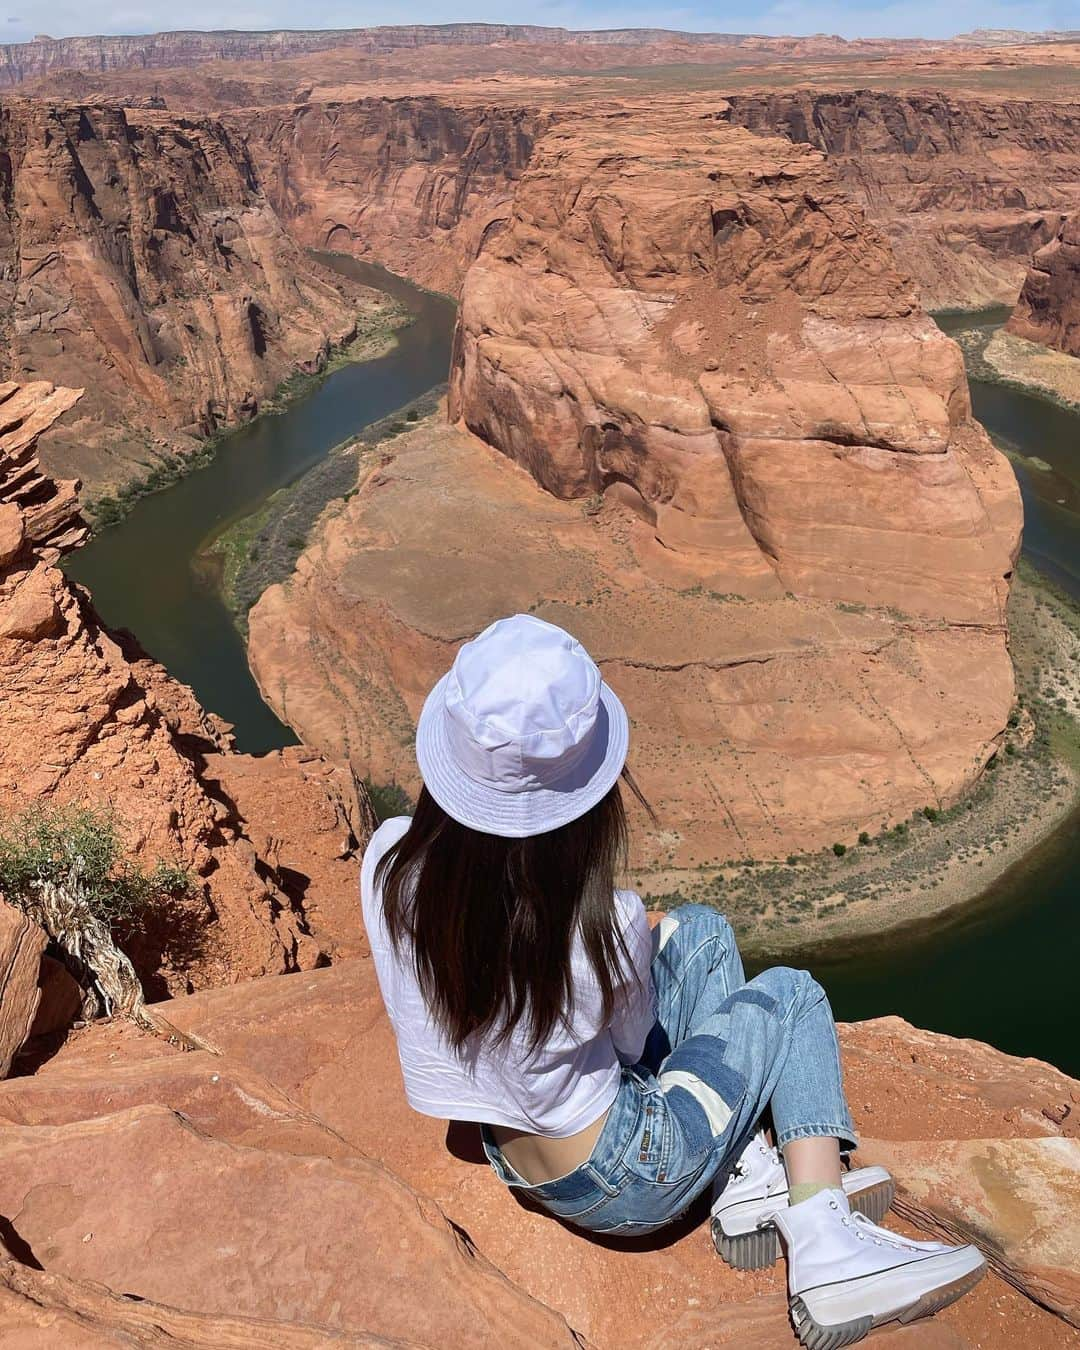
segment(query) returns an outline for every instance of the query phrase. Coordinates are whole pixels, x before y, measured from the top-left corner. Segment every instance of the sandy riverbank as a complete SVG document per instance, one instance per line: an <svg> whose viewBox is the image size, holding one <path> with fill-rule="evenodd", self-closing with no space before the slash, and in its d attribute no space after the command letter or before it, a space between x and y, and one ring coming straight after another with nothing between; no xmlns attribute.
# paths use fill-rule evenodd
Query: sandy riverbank
<svg viewBox="0 0 1080 1350"><path fill-rule="evenodd" d="M1016 336L1000 328L973 328L950 334L962 347L970 377L1043 397L1071 411L1080 411L1080 359Z"/></svg>

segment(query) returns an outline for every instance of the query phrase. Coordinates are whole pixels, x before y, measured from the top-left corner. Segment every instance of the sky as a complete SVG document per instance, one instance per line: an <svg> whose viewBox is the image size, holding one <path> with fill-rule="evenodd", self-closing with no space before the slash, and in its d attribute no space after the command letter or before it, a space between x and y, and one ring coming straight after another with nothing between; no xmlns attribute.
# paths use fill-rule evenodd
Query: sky
<svg viewBox="0 0 1080 1350"><path fill-rule="evenodd" d="M0 0L0 42L21 42L41 32L56 37L95 33L145 33L175 28L208 29L338 28L401 23L442 23L455 21L526 22L574 28L661 27L687 30L770 34L835 33L845 37L915 36L942 37L979 28L1080 29L1080 0L884 0L883 4L860 0L736 0L723 7L685 0L667 7L657 0L536 0L524 11L510 0L436 0L418 7L403 0L374 0L361 4L340 0L306 0L302 7L289 0L235 0L227 6L219 0L189 0L182 8L167 0L53 0L46 5Z"/></svg>

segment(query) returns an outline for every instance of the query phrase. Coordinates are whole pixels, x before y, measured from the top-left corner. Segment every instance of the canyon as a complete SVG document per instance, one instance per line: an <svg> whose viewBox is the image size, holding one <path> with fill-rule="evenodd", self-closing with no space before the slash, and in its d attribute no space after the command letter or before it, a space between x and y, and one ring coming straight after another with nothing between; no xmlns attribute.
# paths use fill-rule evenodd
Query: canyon
<svg viewBox="0 0 1080 1350"><path fill-rule="evenodd" d="M354 337L361 313L377 313L381 301L369 293L352 291L307 262L259 191L247 151L218 121L175 118L113 106L55 106L14 99L0 111L0 247L4 278L0 285L6 371L11 379L85 388L80 403L42 435L39 452L50 470L80 477L96 492L116 488L177 456L191 455L218 428L256 412L260 401L297 370L318 370L333 344Z"/></svg>
<svg viewBox="0 0 1080 1350"><path fill-rule="evenodd" d="M668 61L674 52L685 58L704 48L744 54L759 52L789 56L856 51L964 50L999 46L1003 36L988 30L945 41L846 40L828 35L771 38L748 34L696 33L659 29L573 30L560 27L487 23L450 23L438 25L389 25L355 29L254 31L168 32L143 35L89 36L57 39L41 34L27 42L0 44L0 88L36 82L59 71L120 72L129 69L176 69L211 62L278 62L287 57L345 49L351 54L376 55L420 49L480 49L514 44L529 52L553 48L588 49L655 50Z"/></svg>
<svg viewBox="0 0 1080 1350"><path fill-rule="evenodd" d="M636 771L664 826L640 831L642 867L675 871L819 848L959 800L998 751L1014 697L1003 610L1020 537L1020 503L1009 466L971 418L960 353L920 311L915 287L896 268L886 243L835 181L821 152L731 126L727 106L659 104L581 110L541 134L500 227L489 231L463 284L447 410L461 433L439 425L401 438L302 557L293 581L268 591L250 613L249 660L266 696L311 745L358 759L375 778L416 786L409 734L421 702L460 639L506 611L530 609L577 632L634 712ZM543 492L498 468L485 445L521 464Z"/></svg>
<svg viewBox="0 0 1080 1350"><path fill-rule="evenodd" d="M1013 470L974 419L960 353L925 309L1020 298L1013 331L1073 352L1080 112L1066 96L1073 44L984 35L941 45L456 26L321 34L179 34L34 42L0 50L2 78L21 92L0 106L5 383L0 384L0 814L40 804L109 803L135 860L175 865L190 885L124 943L171 1036L116 1019L82 1026L60 955L17 906L0 901L0 1147L0 1337L15 1344L366 1345L793 1345L777 1275L721 1268L698 1220L642 1250L590 1242L514 1202L480 1164L475 1133L409 1114L356 903L358 860L375 818L362 779L416 787L410 740L419 703L460 642L499 614L527 609L572 629L632 709L634 769L662 822L638 821L635 869L661 895L736 862L813 852L964 801L1017 736L1007 607L1023 519ZM446 408L357 453L357 480L306 536L292 577L269 588L250 611L248 656L262 692L303 743L265 756L240 753L230 729L124 633L110 630L60 561L87 538L76 478L95 499L201 453L206 437L263 411L282 380L318 373L344 342L386 342L393 306L308 250L372 259L460 300ZM983 1243L994 1272L974 1295L931 1322L878 1334L878 1345L938 1350L1079 1345L1077 1083L1049 1066L885 1019L842 1028L845 1069L866 1158L896 1168L903 1224Z"/></svg>
<svg viewBox="0 0 1080 1350"><path fill-rule="evenodd" d="M216 114L206 88L185 86L170 108L110 104L108 75L86 76L79 101L11 98L0 116L3 281L0 286L8 378L86 388L83 400L42 437L40 453L50 471L83 479L91 498L113 494L149 476L177 471L219 430L257 414L280 383L298 370L318 373L334 344L377 332L384 317L372 294L319 267L303 250L324 247L378 260L435 289L457 294L485 241L503 228L538 140L593 108L648 122L662 107L651 99L585 100L556 87L534 87L515 71L500 79L497 98L478 80L447 80L438 92L421 92L383 73L387 91L360 95L354 67L347 60L331 87L315 89L299 66L264 107L227 106ZM740 93L712 100L715 118L824 151L836 183L888 237L901 269L914 278L926 307L974 306L1015 297L1035 251L1061 254L1063 222L1080 186L1076 105L1046 99L1007 100L862 90L853 92ZM240 66L229 79L238 105L250 79ZM686 101L667 96L675 116L686 115Z"/></svg>
<svg viewBox="0 0 1080 1350"><path fill-rule="evenodd" d="M1075 103L1029 99L975 98L913 92L900 97L862 90L838 93L806 91L732 96L732 120L764 134L780 133L825 152L841 183L888 235L897 260L917 280L924 305L931 309L972 308L1014 301L1033 254L1055 236L1080 191L1080 155L1077 150L1080 119Z"/></svg>

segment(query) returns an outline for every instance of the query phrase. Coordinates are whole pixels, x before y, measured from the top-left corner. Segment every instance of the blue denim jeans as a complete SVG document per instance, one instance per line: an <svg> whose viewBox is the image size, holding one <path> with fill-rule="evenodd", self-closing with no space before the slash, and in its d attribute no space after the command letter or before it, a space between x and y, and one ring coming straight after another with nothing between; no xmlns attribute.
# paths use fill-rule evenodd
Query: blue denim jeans
<svg viewBox="0 0 1080 1350"><path fill-rule="evenodd" d="M747 983L733 932L726 919L708 906L686 905L671 912L653 932L652 974L658 1001L657 1017L639 1064L623 1068L619 1090L589 1159L567 1175L539 1185L529 1185L505 1160L487 1128L482 1131L486 1156L500 1179L556 1216L588 1231L631 1236L650 1232L676 1220L702 1192L721 1184L769 1108L778 1146L802 1137L837 1137L844 1149L855 1145L854 1130L843 1092L838 1042L830 1005L822 988L807 972L780 967L767 970Z"/></svg>

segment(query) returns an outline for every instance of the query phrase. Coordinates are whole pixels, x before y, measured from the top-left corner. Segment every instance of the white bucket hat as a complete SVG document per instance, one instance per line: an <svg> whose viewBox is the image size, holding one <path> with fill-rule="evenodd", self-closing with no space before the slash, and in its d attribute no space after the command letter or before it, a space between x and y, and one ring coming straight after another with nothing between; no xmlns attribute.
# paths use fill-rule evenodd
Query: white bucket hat
<svg viewBox="0 0 1080 1350"><path fill-rule="evenodd" d="M625 709L581 644L562 629L529 615L520 614L495 622L460 649L449 672L436 685L424 704L417 727L416 753L424 783L433 798L452 818L476 831L519 839L553 830L581 816L602 799L616 781L626 760L630 730Z"/></svg>

